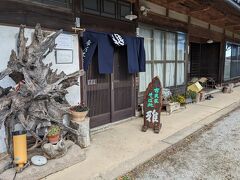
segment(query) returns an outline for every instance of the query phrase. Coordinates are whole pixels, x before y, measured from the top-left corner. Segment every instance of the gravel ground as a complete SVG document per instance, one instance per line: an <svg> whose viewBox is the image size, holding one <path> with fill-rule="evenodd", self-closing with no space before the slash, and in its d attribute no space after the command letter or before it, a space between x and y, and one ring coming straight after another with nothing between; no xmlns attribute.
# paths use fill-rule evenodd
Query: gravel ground
<svg viewBox="0 0 240 180"><path fill-rule="evenodd" d="M205 131L198 136L190 140L191 142L184 146L180 148L175 149L175 151L166 156L158 156L154 158L145 164L137 168L124 177L124 179L142 179L146 180L157 179L180 179L184 180L193 179L209 179L213 180L228 179L240 179L240 109L237 109L224 118L213 125L209 130Z"/></svg>

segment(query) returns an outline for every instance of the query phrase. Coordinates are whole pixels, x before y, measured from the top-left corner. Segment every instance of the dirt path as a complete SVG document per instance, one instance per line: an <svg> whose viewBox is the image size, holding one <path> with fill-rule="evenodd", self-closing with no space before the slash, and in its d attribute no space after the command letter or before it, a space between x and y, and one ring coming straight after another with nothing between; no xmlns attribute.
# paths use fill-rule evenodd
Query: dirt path
<svg viewBox="0 0 240 180"><path fill-rule="evenodd" d="M142 179L146 180L157 179L180 179L184 180L193 179L209 179L213 180L228 179L240 179L240 109L237 109L222 120L218 122L209 130L203 133L186 146L181 148L167 157L162 158L162 156L156 157L147 163L135 169L135 170L128 174L131 179Z"/></svg>

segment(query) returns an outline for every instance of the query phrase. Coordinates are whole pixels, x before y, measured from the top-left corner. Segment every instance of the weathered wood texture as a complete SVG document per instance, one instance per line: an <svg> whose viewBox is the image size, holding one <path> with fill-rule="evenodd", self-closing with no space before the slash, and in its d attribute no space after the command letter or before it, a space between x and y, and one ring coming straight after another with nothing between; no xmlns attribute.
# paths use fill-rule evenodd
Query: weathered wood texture
<svg viewBox="0 0 240 180"><path fill-rule="evenodd" d="M44 64L45 57L52 51L55 46L55 38L63 31L61 30L49 35L41 30L40 24L37 24L34 32L32 41L29 46L26 46L27 40L24 35L25 26L21 25L20 27L17 45L17 53L13 49L7 67L4 71L0 72L0 80L4 78L5 76L13 74L21 74L22 79L12 75L12 79L16 82L17 86L10 91L6 93L1 97L0 106L0 127L4 122L7 129L9 140L8 144L11 152L11 136L12 128L15 123L21 123L24 129L26 129L36 140L36 144L40 144L45 140L39 137L39 131L44 130L43 132L53 123L57 124L66 130L70 131L72 128L67 128L62 124L63 115L67 113L70 106L65 97L67 93L66 88L70 87L74 85L78 85L78 78L84 73L81 71L77 71L71 74L67 75L63 72L59 74L51 69L52 64Z"/></svg>
<svg viewBox="0 0 240 180"><path fill-rule="evenodd" d="M74 18L72 10L56 8L55 9L43 6L35 5L31 3L23 1L4 0L0 0L0 23L2 24L6 24L18 26L21 24L25 24L29 27L34 27L36 23L40 23L43 27L50 29L61 29L71 31L71 27L74 26Z"/></svg>
<svg viewBox="0 0 240 180"><path fill-rule="evenodd" d="M182 22L162 16L152 13L148 13L148 16L144 16L140 15L139 20L140 22L145 23L151 25L158 26L158 28L162 28L163 29L173 31L178 31L187 32L188 30L188 24L183 22Z"/></svg>
<svg viewBox="0 0 240 180"><path fill-rule="evenodd" d="M114 32L128 34L134 34L135 32L136 22L123 21L89 14L81 12L81 4L80 0L73 0L73 7L68 9L68 8L55 7L52 5L46 5L38 3L34 3L30 1L12 0L0 0L0 24L12 25L17 26L21 24L24 24L29 27L34 27L36 23L39 23L45 28L53 30L62 29L69 32L73 32L72 27L75 26L75 17L81 17L81 26L85 28L100 31L110 32Z"/></svg>
<svg viewBox="0 0 240 180"><path fill-rule="evenodd" d="M210 0L206 1L196 0L148 0L148 1L156 4L166 8L166 16L160 15L150 11L148 12L147 16L142 15L142 14L138 9L139 22L148 24L156 26L159 28L163 28L172 31L177 31L188 32L192 36L204 38L208 39L210 38L216 41L221 42L226 37L232 41L239 42L240 40L236 38L232 37L227 37L222 33L198 26L191 24L190 18L188 23L179 21L168 17L168 12L171 10L184 14L191 17L196 18L205 22L219 27L230 31L234 33L239 33L240 29L240 15L239 10L231 6L227 3L223 1L215 0Z"/></svg>
<svg viewBox="0 0 240 180"><path fill-rule="evenodd" d="M160 0L162 1L156 0L147 0L149 1L165 7L181 13L186 14L204 21L221 27L225 27L225 28L230 30L234 30L235 29L230 26L226 26L229 25L240 25L240 23L239 18L240 20L239 10L238 10L229 4L224 1L214 0Z"/></svg>

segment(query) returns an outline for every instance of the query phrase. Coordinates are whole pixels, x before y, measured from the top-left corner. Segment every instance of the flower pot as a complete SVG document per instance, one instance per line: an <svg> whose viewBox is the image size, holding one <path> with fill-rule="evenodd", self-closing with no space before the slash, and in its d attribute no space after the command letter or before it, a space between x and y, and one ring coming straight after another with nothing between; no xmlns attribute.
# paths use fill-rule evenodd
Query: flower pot
<svg viewBox="0 0 240 180"><path fill-rule="evenodd" d="M186 98L185 103L188 104L193 103L193 102L192 98Z"/></svg>
<svg viewBox="0 0 240 180"><path fill-rule="evenodd" d="M58 134L51 136L46 136L48 137L48 141L52 144L57 144L59 140L60 134Z"/></svg>
<svg viewBox="0 0 240 180"><path fill-rule="evenodd" d="M71 110L72 121L77 122L79 122L83 121L88 113L88 111L79 112L75 111L73 111Z"/></svg>

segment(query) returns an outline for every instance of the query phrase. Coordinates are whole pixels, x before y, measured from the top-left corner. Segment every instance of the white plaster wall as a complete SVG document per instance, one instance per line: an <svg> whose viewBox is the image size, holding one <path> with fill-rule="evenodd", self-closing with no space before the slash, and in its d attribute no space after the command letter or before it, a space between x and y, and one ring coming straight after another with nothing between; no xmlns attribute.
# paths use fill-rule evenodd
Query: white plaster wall
<svg viewBox="0 0 240 180"><path fill-rule="evenodd" d="M6 138L4 124L2 128L0 128L0 153L6 152L7 151L5 141L6 143L5 138Z"/></svg>
<svg viewBox="0 0 240 180"><path fill-rule="evenodd" d="M4 70L7 66L8 61L11 53L12 48L16 51L17 40L19 29L18 27L2 26L0 26L0 71ZM73 63L71 64L56 64L55 57L55 53L53 52L47 56L43 62L48 63L52 62L53 66L52 65L53 70L58 69L59 74L62 70L63 71L67 74L71 73L75 71L79 70L79 61L78 36L74 34L69 34L69 36L73 36ZM79 103L80 101L80 87L78 86L75 86L68 88L69 95L68 93L66 96L67 99L71 105L75 105ZM0 80L0 86L4 87L13 86L15 85L14 81L9 77L6 77L2 80ZM27 45L29 45L31 41L30 40L32 36L33 30L34 29L27 29L26 27L25 32L25 36L29 39ZM4 131L3 131L0 126L0 147L4 147L4 140L3 142L4 135ZM0 148L0 154L2 150L3 151L4 148Z"/></svg>

